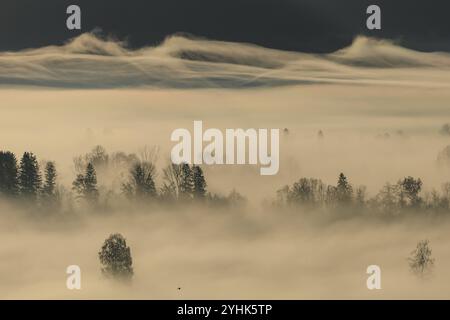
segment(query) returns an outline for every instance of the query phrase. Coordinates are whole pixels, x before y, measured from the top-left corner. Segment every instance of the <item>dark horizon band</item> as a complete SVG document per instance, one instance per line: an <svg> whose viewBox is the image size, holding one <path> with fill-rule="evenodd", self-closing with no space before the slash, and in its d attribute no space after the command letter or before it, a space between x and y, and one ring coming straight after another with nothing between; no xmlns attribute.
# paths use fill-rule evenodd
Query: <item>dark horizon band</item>
<svg viewBox="0 0 450 320"><path fill-rule="evenodd" d="M158 44L168 36L179 32L183 32L210 39L237 42L248 42L271 48L295 51L325 53L350 45L355 36L360 35L396 40L403 46L422 51L450 51L450 20L448 16L450 9L450 2L443 0L426 1L422 0L379 0L375 1L363 0L334 1L330 0L224 0L217 1L201 0L184 1L170 0L131 0L127 1L113 0L49 0L45 1L23 0L2 0L0 12L0 51L11 51L60 44L82 33L100 28L105 35L111 35L128 42L132 48ZM65 25L67 7L72 4L80 5L82 12L82 31L69 31ZM366 16L366 8L372 4L380 5L382 12L382 29L370 31L365 26Z"/></svg>

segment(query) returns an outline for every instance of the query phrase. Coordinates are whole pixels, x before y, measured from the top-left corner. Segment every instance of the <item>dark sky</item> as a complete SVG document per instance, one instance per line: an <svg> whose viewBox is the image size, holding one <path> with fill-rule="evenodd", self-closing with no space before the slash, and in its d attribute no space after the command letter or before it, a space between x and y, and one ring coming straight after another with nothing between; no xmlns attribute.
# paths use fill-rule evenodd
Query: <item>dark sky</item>
<svg viewBox="0 0 450 320"><path fill-rule="evenodd" d="M0 50L13 50L61 43L81 32L66 30L66 7L71 4L78 4L82 10L82 32L90 31L97 27L102 28L104 35L113 35L120 39L127 39L132 47L157 44L168 35L178 32L184 32L213 39L253 43L274 48L312 52L330 52L349 44L355 35L361 34L398 40L402 45L424 51L450 51L450 0L379 0L375 1L361 0L70 0L0 0ZM378 4L382 10L382 31L370 31L366 29L366 7L371 4Z"/></svg>

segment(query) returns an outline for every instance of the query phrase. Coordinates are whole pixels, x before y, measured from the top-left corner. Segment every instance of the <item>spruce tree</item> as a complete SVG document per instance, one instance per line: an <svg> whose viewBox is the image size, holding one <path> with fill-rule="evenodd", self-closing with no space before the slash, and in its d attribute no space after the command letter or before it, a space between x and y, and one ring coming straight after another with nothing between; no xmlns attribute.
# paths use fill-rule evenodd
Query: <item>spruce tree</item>
<svg viewBox="0 0 450 320"><path fill-rule="evenodd" d="M190 166L186 163L182 163L184 164L181 164L181 171L179 196L184 200L192 198L193 189L194 185L192 173Z"/></svg>
<svg viewBox="0 0 450 320"><path fill-rule="evenodd" d="M18 174L17 161L15 155L11 152L5 151L0 151L0 195L9 196L13 196L17 195L18 191Z"/></svg>
<svg viewBox="0 0 450 320"><path fill-rule="evenodd" d="M91 204L95 204L98 200L99 195L97 187L97 179L95 169L93 165L89 162L86 167L85 174L78 174L77 177L73 183L73 189L78 193L79 197L84 198L87 202Z"/></svg>
<svg viewBox="0 0 450 320"><path fill-rule="evenodd" d="M122 186L124 193L129 197L134 197L140 199L148 199L157 196L156 186L154 180L155 172L155 168L153 164L148 162L136 162L130 170L130 176L129 181Z"/></svg>
<svg viewBox="0 0 450 320"><path fill-rule="evenodd" d="M47 197L51 197L55 195L56 181L57 174L55 166L53 162L47 162L45 169L45 175L44 173L45 179L44 184L42 190L42 194Z"/></svg>
<svg viewBox="0 0 450 320"><path fill-rule="evenodd" d="M347 177L342 173L341 172L338 179L337 190L337 200L342 204L347 204L351 202L352 201L353 193L353 189L349 182L347 181Z"/></svg>
<svg viewBox="0 0 450 320"><path fill-rule="evenodd" d="M39 170L39 166L36 158L34 154L29 152L25 152L22 158L20 163L19 176L19 187L21 195L24 197L32 199L36 199L41 187L41 176Z"/></svg>
<svg viewBox="0 0 450 320"><path fill-rule="evenodd" d="M92 163L88 163L87 167L86 168L86 173L84 179L85 192L85 196L88 201L92 203L96 202L98 199L97 178L95 169Z"/></svg>
<svg viewBox="0 0 450 320"><path fill-rule="evenodd" d="M199 166L193 165L192 169L193 181L193 195L195 199L202 199L205 197L206 193L206 186L207 186L203 173L202 169Z"/></svg>
<svg viewBox="0 0 450 320"><path fill-rule="evenodd" d="M56 186L56 182L57 174L54 162L47 162L45 167L44 176L45 180L42 189L41 196L42 204L47 207L48 211L54 211L58 210L61 203L57 193Z"/></svg>

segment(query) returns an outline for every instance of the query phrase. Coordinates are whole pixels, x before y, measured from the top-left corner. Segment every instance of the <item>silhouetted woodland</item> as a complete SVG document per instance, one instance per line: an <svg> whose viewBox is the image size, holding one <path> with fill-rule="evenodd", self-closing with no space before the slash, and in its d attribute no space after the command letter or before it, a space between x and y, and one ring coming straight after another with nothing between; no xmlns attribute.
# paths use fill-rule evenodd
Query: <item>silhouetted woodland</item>
<svg viewBox="0 0 450 320"><path fill-rule="evenodd" d="M159 172L154 165L158 156L158 148L145 148L138 154L127 154L123 152L109 153L101 146L97 146L91 152L74 158L75 177L70 189L58 183L58 176L56 164L50 161L40 166L36 156L30 152L25 152L19 161L13 152L0 151L0 196L18 204L31 205L34 210L39 209L50 212L73 212L78 207L100 211L120 207L137 205L187 205L191 204L220 207L238 207L246 204L246 198L233 189L227 196L208 192L206 176L200 166L184 164L177 165L170 163ZM422 192L422 179L407 176L394 183L386 183L376 195L368 198L365 186L353 186L344 174L340 172L335 185L329 185L317 178L302 178L291 185L287 185L277 191L272 205L278 209L298 210L305 212L319 210L324 210L342 215L369 214L387 216L399 216L406 213L435 214L450 213L450 183L443 184L441 191ZM159 186L157 182L157 175L161 173Z"/></svg>
<svg viewBox="0 0 450 320"><path fill-rule="evenodd" d="M144 148L140 154L127 154L123 152L108 154L104 148L97 145L91 152L74 158L75 177L70 188L57 183L58 175L55 163L50 161L40 165L34 153L25 152L19 162L15 154L8 151L0 151L0 196L4 199L20 204L30 205L35 209L42 209L51 212L65 212L74 211L77 205L85 209L92 209L98 211L114 208L115 203L122 208L124 204L153 205L167 205L188 204L211 205L225 207L245 205L246 199L233 189L227 196L208 192L206 180L201 166L184 164L177 165L171 163L162 169L162 177L160 187L156 182L158 173L154 164L158 156L158 148Z"/></svg>
<svg viewBox="0 0 450 320"><path fill-rule="evenodd" d="M340 173L338 177L336 185L327 185L319 179L311 178L302 178L291 185L287 185L277 191L276 199L273 204L278 207L286 207L295 208L302 207L308 209L320 209L330 211L344 212L350 214L368 214L394 217L409 213L432 214L450 213L450 183L443 183L441 192L433 189L431 192L422 192L423 183L421 179L409 176L401 179L394 183L387 182L375 196L370 198L367 195L366 186L360 186L356 187L352 185L344 174Z"/></svg>

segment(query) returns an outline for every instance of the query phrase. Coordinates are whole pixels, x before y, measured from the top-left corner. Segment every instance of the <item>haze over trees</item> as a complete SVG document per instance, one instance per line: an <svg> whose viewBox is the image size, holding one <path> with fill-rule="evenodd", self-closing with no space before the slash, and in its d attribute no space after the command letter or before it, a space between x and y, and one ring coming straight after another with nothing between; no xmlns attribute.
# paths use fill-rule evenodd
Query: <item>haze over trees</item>
<svg viewBox="0 0 450 320"><path fill-rule="evenodd" d="M178 212L205 208L210 210L198 210L200 214L211 214L219 208L225 208L227 212L240 212L247 200L240 193L233 189L227 196L210 192L206 174L201 166L169 163L161 171L156 168L154 152L148 150L140 155L118 152L110 154L102 147L96 147L90 152L75 158L74 165L76 173L71 188L65 189L59 182L58 168L54 161L41 162L40 168L37 157L31 152L24 152L19 162L12 152L0 151L0 198L15 205L27 204L25 208L41 213L70 214L85 213L90 216L98 212L109 212L126 215L133 211L151 213L153 208L161 209L171 205ZM285 186L276 191L276 199L271 204L270 209L276 208L276 214L280 215L286 212L300 215L307 214L320 216L322 212L329 213L334 218L372 217L391 218L400 217L450 215L450 182L443 184L441 190L423 191L423 183L421 178L409 176L401 178L396 183L386 182L378 192L368 196L366 187L352 184L351 178L344 173L337 172L335 182L326 183L320 179L312 177L302 177L290 185ZM134 274L131 250L122 234L115 233L105 240L98 254L102 273L109 278L130 281ZM408 265L412 272L422 278L430 273L435 262L429 242L425 240L418 243L416 248L408 259ZM110 171L116 174L112 180L108 175ZM113 210L102 210L106 207ZM43 217L37 213L36 217Z"/></svg>
<svg viewBox="0 0 450 320"><path fill-rule="evenodd" d="M450 183L443 183L441 192L434 189L430 192L422 194L422 188L423 184L421 179L409 176L401 179L394 183L387 182L376 195L368 199L365 186L353 186L342 172L337 178L337 185L328 185L318 178L301 178L291 185L286 185L277 191L274 205L278 207L293 210L300 208L312 210L324 210L335 213L341 216L351 214L355 215L368 214L376 216L389 216L393 217L409 213L424 214L428 213L439 214L450 213Z"/></svg>
<svg viewBox="0 0 450 320"><path fill-rule="evenodd" d="M43 162L43 168L39 167L37 158L32 152L25 152L19 163L13 153L6 151L0 151L0 197L21 200L38 205L35 209L40 208L50 212L65 210L71 212L76 211L76 204L73 200L86 205L84 209L100 209L113 206L122 198L126 199L130 202L143 205L150 204L173 205L180 203L200 203L206 205L229 206L243 206L247 200L235 190L231 191L229 195L225 196L208 192L206 178L201 167L195 165L191 166L185 163L177 165L171 163L162 169L161 186L157 184L158 171L155 166L158 150L154 148L145 148L138 154L127 154L123 152L108 154L102 146L95 146L90 153L74 157L74 167L76 174L71 187L71 191L58 183L58 175L56 164L52 161Z"/></svg>
<svg viewBox="0 0 450 320"><path fill-rule="evenodd" d="M72 200L88 205L84 209L113 208L119 204L122 211L124 203L119 199L127 199L129 203L135 203L141 205L187 205L196 204L220 207L243 207L247 200L234 189L227 195L221 195L208 191L208 183L202 167L183 163L178 165L170 163L159 172L156 167L157 149L146 148L139 154L128 154L123 152L107 153L103 147L97 146L91 152L74 158L74 168L77 173L70 189L58 183L58 174L56 164L52 161L43 162L43 169L39 167L37 158L32 152L25 152L19 162L13 153L6 151L0 151L0 194L2 198L34 203L48 211L77 212L77 203ZM328 184L317 178L302 177L291 185L287 185L276 191L276 197L273 203L278 209L299 211L305 213L323 210L342 216L372 215L393 217L411 213L422 214L428 213L437 214L450 213L450 183L444 183L440 191L423 192L423 181L419 178L409 176L399 179L396 183L388 182L376 193L370 197L365 186L355 186L344 173L338 173L335 184Z"/></svg>

